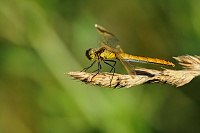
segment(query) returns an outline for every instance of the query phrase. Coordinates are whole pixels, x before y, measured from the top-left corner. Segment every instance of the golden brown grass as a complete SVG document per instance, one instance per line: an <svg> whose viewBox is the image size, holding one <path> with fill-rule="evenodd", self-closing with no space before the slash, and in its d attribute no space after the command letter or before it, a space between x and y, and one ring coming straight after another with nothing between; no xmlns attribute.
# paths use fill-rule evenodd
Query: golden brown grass
<svg viewBox="0 0 200 133"><path fill-rule="evenodd" d="M195 56L185 55L187 56L172 57L175 59L182 65L184 69L182 70L177 70L165 69L162 71L154 70L150 69L140 68L135 69L136 73L134 77L129 75L115 73L114 76L113 75L113 73L100 73L93 77L96 73L89 73L77 71L78 72L73 72L65 73L76 79L88 84L94 85L102 87L109 87L120 88L124 87L128 88L134 86L146 83L153 83L157 82L166 83L174 85L176 85L176 87L182 86L188 83L195 77L200 75L200 56ZM113 78L111 83L110 83L112 76L114 77Z"/></svg>

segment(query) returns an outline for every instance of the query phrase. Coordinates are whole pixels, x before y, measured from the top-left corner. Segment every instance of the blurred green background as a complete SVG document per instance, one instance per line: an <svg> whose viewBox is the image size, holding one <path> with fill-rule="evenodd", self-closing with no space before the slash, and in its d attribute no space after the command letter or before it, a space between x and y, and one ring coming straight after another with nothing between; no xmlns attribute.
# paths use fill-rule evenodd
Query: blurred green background
<svg viewBox="0 0 200 133"><path fill-rule="evenodd" d="M190 55L199 55L200 51L200 0L185 0L179 1L167 0L119 0L117 1L111 0L22 0L0 0L0 132L3 133L175 133L179 132L184 133L200 133L200 102L199 77L195 78L192 82L182 87L176 88L175 86L158 84L150 84L142 85L126 89L117 89L103 88L90 86L74 80L63 73L73 71L79 71L92 64L85 56L85 50L89 48L97 48L101 46L97 43L100 37L94 26L95 23L99 24L108 29L118 37L122 49L128 53L136 55L161 58L174 62L177 66L173 69L182 69L172 57L189 54ZM135 63L136 66L157 69L161 70L161 66L155 65ZM126 73L121 64L117 63L116 69L117 73ZM108 71L111 69L104 65L102 71Z"/></svg>

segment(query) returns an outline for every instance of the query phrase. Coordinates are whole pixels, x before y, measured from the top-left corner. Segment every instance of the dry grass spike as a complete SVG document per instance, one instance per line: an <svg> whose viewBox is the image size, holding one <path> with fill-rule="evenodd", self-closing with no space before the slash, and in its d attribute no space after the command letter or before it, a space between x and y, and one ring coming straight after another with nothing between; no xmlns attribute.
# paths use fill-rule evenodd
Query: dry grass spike
<svg viewBox="0 0 200 133"><path fill-rule="evenodd" d="M74 78L87 84L89 84L102 87L106 87L123 88L121 87L129 88L138 85L148 83L160 82L170 84L178 86L176 87L182 86L190 82L195 77L200 75L200 56L193 56L188 55L184 56L174 57L185 69L181 70L177 70L165 69L162 71L155 70L142 68L135 69L136 73L136 74L133 79L131 75L119 74L115 73L112 81L110 85L110 80L112 77L113 73L101 73L97 74L93 79L92 77L97 73L93 73L79 72L80 71L66 73Z"/></svg>

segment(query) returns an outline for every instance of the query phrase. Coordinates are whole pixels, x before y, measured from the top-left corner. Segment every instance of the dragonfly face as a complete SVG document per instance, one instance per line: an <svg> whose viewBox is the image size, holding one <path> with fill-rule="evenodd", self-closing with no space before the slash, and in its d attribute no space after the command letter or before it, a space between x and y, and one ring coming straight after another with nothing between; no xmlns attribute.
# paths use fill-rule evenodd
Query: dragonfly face
<svg viewBox="0 0 200 133"><path fill-rule="evenodd" d="M93 60L95 57L95 52L93 48L91 48L85 51L87 52L85 53L86 57L90 60Z"/></svg>

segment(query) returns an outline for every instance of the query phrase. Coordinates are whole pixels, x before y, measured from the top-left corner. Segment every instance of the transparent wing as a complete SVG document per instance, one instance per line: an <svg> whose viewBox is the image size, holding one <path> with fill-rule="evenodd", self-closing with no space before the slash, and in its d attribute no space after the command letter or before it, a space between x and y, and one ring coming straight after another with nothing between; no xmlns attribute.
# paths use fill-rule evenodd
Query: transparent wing
<svg viewBox="0 0 200 133"><path fill-rule="evenodd" d="M132 76L133 79L134 77L134 76L136 73L134 69L134 65L133 65L129 62L128 61L124 61L124 58L117 53L122 52L124 51L120 48L119 44L118 46L117 44L119 41L115 36L115 35L110 32L106 29L99 25L95 24L95 26L97 29L101 36L101 38L103 42L101 42L99 43L109 51L115 53L118 58L121 62L124 67L128 73L128 74Z"/></svg>
<svg viewBox="0 0 200 133"><path fill-rule="evenodd" d="M108 49L115 49L117 45L116 45L119 41L115 36L114 34L113 34L109 31L103 27L97 24L95 24L95 26L100 34L101 36L101 40L102 38L103 43L100 44L104 46L107 45L106 47L109 48L107 47L111 47Z"/></svg>
<svg viewBox="0 0 200 133"><path fill-rule="evenodd" d="M131 74L131 76L133 79L135 74L136 76L135 68L134 70L134 65L130 63L132 62L125 61L124 62L123 57L117 57L121 60L120 61L128 73L130 76Z"/></svg>

